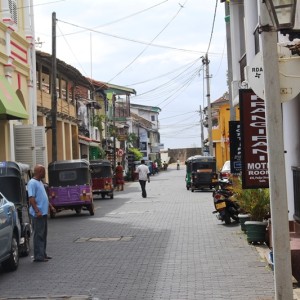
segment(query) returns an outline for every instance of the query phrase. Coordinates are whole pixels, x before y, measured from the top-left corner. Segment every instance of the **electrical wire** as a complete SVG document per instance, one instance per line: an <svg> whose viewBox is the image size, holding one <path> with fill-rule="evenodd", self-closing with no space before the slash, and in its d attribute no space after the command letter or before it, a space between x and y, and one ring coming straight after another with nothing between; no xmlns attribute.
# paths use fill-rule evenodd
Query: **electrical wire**
<svg viewBox="0 0 300 300"><path fill-rule="evenodd" d="M188 114L195 113L195 111L190 111L192 112L188 112L181 114L172 116L163 118L160 118L160 121L163 120L176 117Z"/></svg>
<svg viewBox="0 0 300 300"><path fill-rule="evenodd" d="M120 71L113 77L107 82L110 82L120 75L121 74L139 58L148 48L166 29L174 20L178 15L182 9L184 7L180 7L178 11L176 13L171 19L162 29L146 46L135 58ZM185 3L188 1L189 0L186 0Z"/></svg>
<svg viewBox="0 0 300 300"><path fill-rule="evenodd" d="M63 2L67 0L58 0L56 1L50 1L45 3L35 4L32 6L30 5L20 6L15 9L18 10L26 8L35 7L39 6L52 4L60 2ZM10 11L10 9L3 9L5 10L0 10L1 13L4 12Z"/></svg>
<svg viewBox="0 0 300 300"><path fill-rule="evenodd" d="M215 9L214 14L212 27L211 32L210 38L207 51L206 50L206 55L209 51L213 35L214 27L215 23L216 15L218 4L218 0L216 0Z"/></svg>
<svg viewBox="0 0 300 300"><path fill-rule="evenodd" d="M135 86L141 84L147 83L161 78L176 72L177 71L183 68L185 68L189 65L192 64L192 65L200 59L198 57L197 59L193 61L188 63L188 64L181 66L173 70L166 73L160 75L153 78L152 78L142 81L129 84L128 84L123 85L127 87L131 86Z"/></svg>
<svg viewBox="0 0 300 300"><path fill-rule="evenodd" d="M91 28L94 29L95 29L108 26L119 22L127 19L145 12L163 4L166 2L168 2L168 0L166 0L164 1L147 8L136 12L129 15L115 20L104 24L93 27ZM66 34L67 35L72 35L84 32L89 31L89 29L85 29L83 30Z"/></svg>

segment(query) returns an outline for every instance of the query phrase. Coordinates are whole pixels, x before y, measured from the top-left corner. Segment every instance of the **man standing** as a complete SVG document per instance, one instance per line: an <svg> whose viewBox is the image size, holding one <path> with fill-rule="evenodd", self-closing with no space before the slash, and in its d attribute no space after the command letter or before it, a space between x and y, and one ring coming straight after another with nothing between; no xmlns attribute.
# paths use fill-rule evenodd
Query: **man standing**
<svg viewBox="0 0 300 300"><path fill-rule="evenodd" d="M145 160L141 160L141 165L138 166L136 172L138 173L139 177L139 181L142 191L142 197L145 198L147 197L146 188L146 183L147 179L149 184L150 182L150 172L148 166L145 165Z"/></svg>
<svg viewBox="0 0 300 300"><path fill-rule="evenodd" d="M37 165L34 169L34 176L28 183L28 194L30 207L29 212L32 217L34 236L33 234L34 254L34 262L47 262L51 257L46 254L47 236L47 222L49 205L51 210L55 212L55 208L49 203L47 194L42 180L45 176L45 168L41 165Z"/></svg>

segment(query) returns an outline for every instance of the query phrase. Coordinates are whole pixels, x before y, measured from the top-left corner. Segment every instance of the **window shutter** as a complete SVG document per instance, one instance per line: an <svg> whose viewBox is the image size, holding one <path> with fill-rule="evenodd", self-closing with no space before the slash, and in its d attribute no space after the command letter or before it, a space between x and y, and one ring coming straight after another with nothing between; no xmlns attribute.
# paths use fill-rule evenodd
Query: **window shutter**
<svg viewBox="0 0 300 300"><path fill-rule="evenodd" d="M37 164L41 164L45 166L47 163L46 158L45 135L45 131L44 127L40 126L26 125L14 125L15 157L16 161L28 164L33 168Z"/></svg>

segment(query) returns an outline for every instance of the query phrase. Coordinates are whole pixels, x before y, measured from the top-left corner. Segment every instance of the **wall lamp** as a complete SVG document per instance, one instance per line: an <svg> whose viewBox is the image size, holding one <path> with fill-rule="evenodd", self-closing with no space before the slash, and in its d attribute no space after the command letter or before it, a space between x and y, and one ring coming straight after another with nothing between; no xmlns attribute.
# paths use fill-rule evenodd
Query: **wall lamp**
<svg viewBox="0 0 300 300"><path fill-rule="evenodd" d="M295 18L296 12L297 0L264 0L271 19L273 23L275 30L280 32L284 35L289 34L289 40L292 41L296 38L300 38L300 30L294 30Z"/></svg>

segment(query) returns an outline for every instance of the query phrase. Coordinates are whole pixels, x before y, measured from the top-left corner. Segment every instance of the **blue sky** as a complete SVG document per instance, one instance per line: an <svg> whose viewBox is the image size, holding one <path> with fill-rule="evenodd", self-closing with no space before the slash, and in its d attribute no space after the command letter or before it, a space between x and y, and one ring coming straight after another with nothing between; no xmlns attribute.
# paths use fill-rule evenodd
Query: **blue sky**
<svg viewBox="0 0 300 300"><path fill-rule="evenodd" d="M227 90L227 80L226 75L227 69L226 38L224 16L224 5L218 3L216 10L216 0L129 0L125 1L119 0L61 0L56 1L34 0L34 5L36 36L43 43L38 50L51 53L52 12L56 12L57 24L57 57L76 68L85 76L91 77L97 80L134 88L138 94L130 99L134 103L161 107L162 111L159 116L161 139L166 148L180 148L200 146L200 125L199 106L206 106L206 83L203 72L202 57L208 52L209 63L211 103L222 96Z"/></svg>

